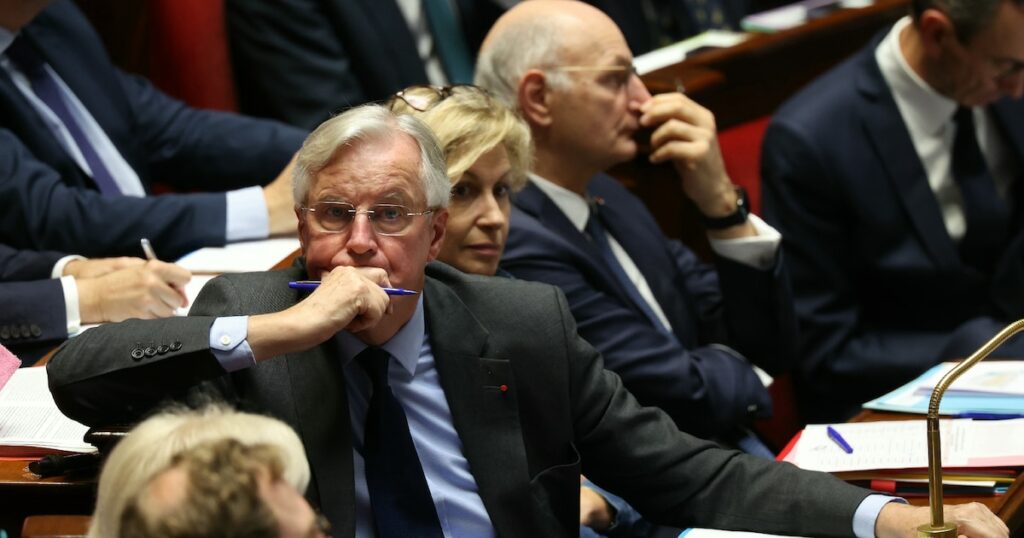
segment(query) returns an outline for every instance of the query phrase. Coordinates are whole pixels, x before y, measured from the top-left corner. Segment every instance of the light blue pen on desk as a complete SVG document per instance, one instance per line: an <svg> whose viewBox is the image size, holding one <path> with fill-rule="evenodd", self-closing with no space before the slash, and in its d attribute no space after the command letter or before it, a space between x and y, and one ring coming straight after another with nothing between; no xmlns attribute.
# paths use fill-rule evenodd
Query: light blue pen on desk
<svg viewBox="0 0 1024 538"><path fill-rule="evenodd" d="M838 431L831 426L827 426L826 429L828 437L839 446L842 450L848 454L852 454L853 450L852 446L844 439Z"/></svg>
<svg viewBox="0 0 1024 538"><path fill-rule="evenodd" d="M320 281L306 280L302 281L295 281L289 282L289 288L309 290L315 289L320 285ZM401 288L381 287L387 295L398 296L405 296L416 295L420 292Z"/></svg>

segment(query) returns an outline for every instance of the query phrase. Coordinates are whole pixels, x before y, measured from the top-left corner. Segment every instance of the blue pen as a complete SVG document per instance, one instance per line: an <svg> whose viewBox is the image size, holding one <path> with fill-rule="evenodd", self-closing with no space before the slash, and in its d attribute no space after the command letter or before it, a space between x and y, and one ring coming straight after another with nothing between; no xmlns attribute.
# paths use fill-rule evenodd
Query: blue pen
<svg viewBox="0 0 1024 538"><path fill-rule="evenodd" d="M1024 414L1018 413L997 413L975 412L962 412L955 415L956 418L965 418L979 420L1002 420L1020 418L1024 418Z"/></svg>
<svg viewBox="0 0 1024 538"><path fill-rule="evenodd" d="M852 446L844 439L838 431L831 426L827 426L826 429L828 437L839 446L842 450L848 454L852 454L853 450Z"/></svg>
<svg viewBox="0 0 1024 538"><path fill-rule="evenodd" d="M320 285L320 281L305 280L303 281L295 281L289 282L289 288L309 290L315 289ZM416 295L420 292L401 288L382 287L386 294L394 296L405 296Z"/></svg>

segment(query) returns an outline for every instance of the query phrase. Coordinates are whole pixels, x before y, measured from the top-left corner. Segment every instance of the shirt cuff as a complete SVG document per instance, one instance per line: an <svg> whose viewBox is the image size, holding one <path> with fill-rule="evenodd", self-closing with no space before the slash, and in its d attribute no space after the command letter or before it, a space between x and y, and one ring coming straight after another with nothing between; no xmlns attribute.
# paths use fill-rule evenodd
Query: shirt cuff
<svg viewBox="0 0 1024 538"><path fill-rule="evenodd" d="M62 276L60 280L64 297L66 318L67 331L69 335L75 334L81 330L81 322L79 300L77 285L74 277L70 276Z"/></svg>
<svg viewBox="0 0 1024 538"><path fill-rule="evenodd" d="M898 502L906 505L905 499L878 494L873 494L866 497L860 504L855 512L853 520L853 529L854 535L858 538L873 538L875 535L875 524L880 512L885 505L891 502Z"/></svg>
<svg viewBox="0 0 1024 538"><path fill-rule="evenodd" d="M233 242L245 240L264 239L269 237L269 217L267 213L265 198L261 187L251 187L243 189L226 192L226 242Z"/></svg>
<svg viewBox="0 0 1024 538"><path fill-rule="evenodd" d="M779 232L756 215L750 214L748 218L758 234L753 236L730 239L717 239L709 238L711 248L720 256L761 270L768 269L774 265L782 237Z"/></svg>
<svg viewBox="0 0 1024 538"><path fill-rule="evenodd" d="M54 266L51 273L51 278L57 279L63 277L63 273L66 265L72 261L79 260L85 260L85 257L77 255L68 255L58 260Z"/></svg>
<svg viewBox="0 0 1024 538"><path fill-rule="evenodd" d="M209 346L213 354L222 367L228 372L233 372L254 366L256 362L251 349L247 341L247 330L248 316L218 317L211 327L209 337Z"/></svg>

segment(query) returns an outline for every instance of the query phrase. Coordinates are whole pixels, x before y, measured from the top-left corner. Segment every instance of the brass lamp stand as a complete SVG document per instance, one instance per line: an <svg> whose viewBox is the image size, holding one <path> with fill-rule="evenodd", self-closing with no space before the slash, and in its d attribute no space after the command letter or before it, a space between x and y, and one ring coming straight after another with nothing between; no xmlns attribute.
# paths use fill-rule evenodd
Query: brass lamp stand
<svg viewBox="0 0 1024 538"><path fill-rule="evenodd" d="M917 538L939 537L944 538L957 538L957 525L944 523L943 508L941 442L940 438L939 417L940 402L947 388L963 373L985 358L1010 337L1024 330L1024 318L1011 324L1002 330L966 359L947 372L937 384L931 395L927 417L927 437L929 472L929 501L931 512L931 523L918 527Z"/></svg>

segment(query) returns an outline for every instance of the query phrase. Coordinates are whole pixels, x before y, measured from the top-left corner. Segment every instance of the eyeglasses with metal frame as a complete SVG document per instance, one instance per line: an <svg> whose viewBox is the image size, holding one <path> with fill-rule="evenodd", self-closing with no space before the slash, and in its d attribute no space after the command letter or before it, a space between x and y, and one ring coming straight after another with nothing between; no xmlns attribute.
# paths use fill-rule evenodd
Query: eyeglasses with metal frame
<svg viewBox="0 0 1024 538"><path fill-rule="evenodd" d="M386 236L399 236L407 233L415 217L429 215L433 213L432 209L416 212L405 206L394 204L376 204L367 209L358 209L350 203L329 201L321 201L310 205L301 207L302 211L311 216L313 221L321 231L331 233L341 233L347 231L360 213L366 215L375 233Z"/></svg>

